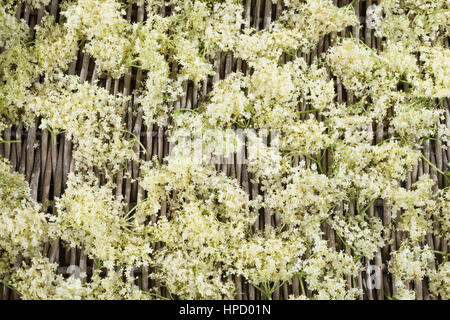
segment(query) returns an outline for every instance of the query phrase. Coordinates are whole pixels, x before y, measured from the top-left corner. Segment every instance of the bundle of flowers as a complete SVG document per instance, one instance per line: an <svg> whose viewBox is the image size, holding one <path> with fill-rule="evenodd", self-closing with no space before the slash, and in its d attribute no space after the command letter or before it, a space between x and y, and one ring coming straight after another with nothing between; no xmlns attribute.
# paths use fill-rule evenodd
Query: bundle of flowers
<svg viewBox="0 0 450 320"><path fill-rule="evenodd" d="M212 0L0 0L0 282L24 299L238 299L245 297L308 299L449 299L450 181L449 164L450 98L450 3L446 0L400 0L359 1L303 0L266 1ZM26 143L22 145L19 127L27 130ZM78 271L68 278L68 269Z"/></svg>

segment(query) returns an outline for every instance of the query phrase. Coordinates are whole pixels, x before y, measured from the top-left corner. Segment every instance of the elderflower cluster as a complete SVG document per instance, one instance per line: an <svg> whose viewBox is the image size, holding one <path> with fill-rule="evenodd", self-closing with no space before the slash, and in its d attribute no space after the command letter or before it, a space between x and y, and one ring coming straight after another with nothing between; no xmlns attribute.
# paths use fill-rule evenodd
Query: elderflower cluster
<svg viewBox="0 0 450 320"><path fill-rule="evenodd" d="M132 150L133 142L125 137L126 131L122 118L125 110L122 104L126 103L126 98L112 96L104 89L86 82L81 83L78 76L62 76L55 81L43 84L37 84L32 95L27 97L29 108L34 111L36 115L43 117L40 127L44 129L48 129L56 134L64 132L68 138L74 140L75 146L73 156L79 166L84 167L94 166L101 168L108 166L116 170L126 161L134 158L135 154Z"/></svg>
<svg viewBox="0 0 450 320"><path fill-rule="evenodd" d="M83 49L95 58L100 71L104 71L108 70L114 77L118 77L126 72L130 66L127 63L128 55L132 48L132 41L128 36L132 31L132 27L123 17L124 11L120 2L116 0L81 0L67 5L65 9L60 13L68 20L65 24L68 33L72 33L85 40L87 45Z"/></svg>
<svg viewBox="0 0 450 320"><path fill-rule="evenodd" d="M8 122L18 123L22 120L26 124L31 124L34 119L28 108L24 106L26 102L27 90L33 85L33 80L36 76L36 68L33 63L34 59L32 50L24 44L23 40L17 39L4 51L0 53L0 105L2 106L0 110L0 131L8 127Z"/></svg>
<svg viewBox="0 0 450 320"><path fill-rule="evenodd" d="M448 241L450 238L450 196L449 187L440 191L437 197L435 210L432 211L433 216L435 217L439 224L440 228L440 233L444 239Z"/></svg>
<svg viewBox="0 0 450 320"><path fill-rule="evenodd" d="M447 99L450 95L449 4L447 0L381 0L367 8L366 24L360 25L352 4L337 7L332 0L287 0L270 16L258 21L240 0L85 0L60 2L57 18L48 14L50 0L0 0L0 144L0 150L17 161L16 153L22 153L18 171L23 171L28 147L8 140L15 126L34 127L51 132L51 146L62 142L58 135L73 141L71 170L58 197L50 191L48 212L41 212L39 187L31 191L23 175L12 172L7 159L0 159L0 281L19 293L23 299L147 299L160 294L139 289L134 273L139 266L172 299L234 299L242 292L237 283L253 285L269 300L277 289L297 278L302 292L291 299L360 299L365 293L356 281L370 260L382 253L388 280L393 282L392 299L416 299L411 282L424 280L434 298L448 299L449 267L447 253L425 245L425 240L441 244L450 239L448 140L449 136ZM60 267L42 254L52 240L67 247L82 249L94 263L93 273L68 278L60 273ZM127 130L142 123L147 131L147 144L154 126L169 136L152 148L170 152L163 158L140 158L135 147L142 139ZM352 26L375 31L377 50L352 36L328 40L328 34L346 31ZM120 172L131 179L131 196L122 197ZM92 61L83 76L67 75L79 72L82 53ZM30 28L16 10L31 9ZM307 55L321 43L327 52ZM382 201L385 207L383 220L375 206ZM100 85L110 86L113 77L115 95ZM40 175L32 170L32 181ZM38 8L38 22L33 16Z"/></svg>
<svg viewBox="0 0 450 320"><path fill-rule="evenodd" d="M408 0L403 2L397 1L385 0L378 3L385 17L376 28L377 36L383 36L403 43L410 47L416 47L421 41L427 45L448 35L450 31L448 24L449 10L448 2L444 0L431 1L425 0Z"/></svg>
<svg viewBox="0 0 450 320"><path fill-rule="evenodd" d="M353 260L352 256L346 254L341 251L336 251L327 247L326 241L321 240L314 244L312 251L312 255L304 260L299 262L301 267L301 271L300 275L304 278L309 288L314 294L313 298L319 300L324 300L335 299L342 300L355 299L362 292L357 288L348 289L346 281L343 276L355 276L362 267L360 263Z"/></svg>
<svg viewBox="0 0 450 320"><path fill-rule="evenodd" d="M114 197L111 187L106 185L99 187L97 179L93 177L82 177L70 173L67 184L67 188L63 196L56 201L56 207L58 212L54 222L57 231L57 235L72 247L82 247L91 258L100 260L109 270L118 265L133 266L148 265L152 250L150 245L141 234L143 230L129 221L120 197Z"/></svg>
<svg viewBox="0 0 450 320"><path fill-rule="evenodd" d="M422 247L418 245L414 245L404 242L399 249L391 253L392 258L389 262L389 272L396 277L396 282L406 281L421 280L425 276L428 269L428 265L430 261L434 260L434 256L427 245Z"/></svg>
<svg viewBox="0 0 450 320"><path fill-rule="evenodd" d="M333 180L322 174L298 166L292 169L291 174L281 181L286 186L283 188L274 188L271 192L267 201L270 206L275 209L285 223L294 224L302 224L306 229L310 222L309 218L318 219L325 219L329 214L340 194Z"/></svg>
<svg viewBox="0 0 450 320"><path fill-rule="evenodd" d="M432 225L431 214L435 208L435 201L432 192L432 186L436 183L426 175L420 177L418 181L413 186L413 190L407 190L403 188L399 188L391 195L392 207L391 209L394 216L399 215L398 228L399 230L408 231L411 238L415 240L423 239L426 234L432 230ZM396 213L401 212L400 215Z"/></svg>
<svg viewBox="0 0 450 320"><path fill-rule="evenodd" d="M25 2L31 6L33 8L39 8L43 6L45 6L49 4L51 0L25 0Z"/></svg>
<svg viewBox="0 0 450 320"><path fill-rule="evenodd" d="M11 172L11 168L9 162L1 157L0 162L0 222L1 226L0 231L0 278L5 273L9 271L11 265L15 263L19 257L30 258L40 253L40 247L43 242L47 240L49 228L46 215L40 211L40 206L36 201L31 198L30 189L22 174Z"/></svg>
<svg viewBox="0 0 450 320"><path fill-rule="evenodd" d="M211 95L210 102L205 107L205 111L208 115L207 121L213 126L218 127L219 125L223 126L230 125L240 118L248 119L251 116L250 111L251 106L249 106L250 100L245 94L242 89L245 87L245 80L242 73L233 73L223 80L217 83L210 94Z"/></svg>
<svg viewBox="0 0 450 320"><path fill-rule="evenodd" d="M332 139L325 132L327 128L323 122L319 122L315 117L311 116L306 121L294 121L286 122L282 130L282 136L280 140L280 148L298 153L299 154L310 154L314 155L319 153L328 147L332 143Z"/></svg>
<svg viewBox="0 0 450 320"><path fill-rule="evenodd" d="M368 257L368 259L372 259L377 251L384 246L385 242L382 235L383 227L381 220L377 217L366 217L360 214L353 216L348 216L344 217L335 215L330 223L334 230L343 238L345 242L354 252L358 256Z"/></svg>
<svg viewBox="0 0 450 320"><path fill-rule="evenodd" d="M264 136L267 137L267 132L262 132L258 135L253 131L248 131L247 138L248 157L247 158L248 170L253 173L255 181L261 180L266 181L277 181L281 176L283 169L282 158L278 149L269 145L264 142Z"/></svg>
<svg viewBox="0 0 450 320"><path fill-rule="evenodd" d="M165 244L153 253L154 264L159 269L152 277L163 282L171 293L185 299L217 299L233 297L236 290L232 282L222 280L233 271L234 248L240 246L245 238L246 231L254 220L250 214L248 197L233 180L222 174L217 173L210 167L201 165L182 157L170 157L166 166L149 163L145 166L142 186L151 196L139 204L136 210L136 220L142 222L148 217L152 218L161 206L170 207L170 213L159 217L157 221L152 219L145 229L153 241ZM177 195L171 199L170 194Z"/></svg>
<svg viewBox="0 0 450 320"><path fill-rule="evenodd" d="M416 292L413 290L406 287L405 284L401 283L397 283L397 287L393 295L393 298L397 300L414 300L416 297Z"/></svg>
<svg viewBox="0 0 450 320"><path fill-rule="evenodd" d="M6 48L19 39L23 39L28 31L28 27L24 20L19 20L15 18L13 14L10 13L6 6L4 8L3 5L0 9L0 48Z"/></svg>
<svg viewBox="0 0 450 320"><path fill-rule="evenodd" d="M432 136L434 133L435 129L443 110L429 109L425 107L417 106L417 104L412 103L410 104L399 104L394 107L395 114L391 121L391 131L406 139L414 139L413 143L423 139L421 138Z"/></svg>
<svg viewBox="0 0 450 320"><path fill-rule="evenodd" d="M265 233L254 235L251 240L241 244L235 249L236 261L234 265L237 274L242 275L250 283L264 292L275 282L279 284L291 280L293 276L298 272L297 258L305 253L306 248L302 239L296 236L294 232L279 232L272 228L270 230L266 230Z"/></svg>
<svg viewBox="0 0 450 320"><path fill-rule="evenodd" d="M406 174L417 162L419 157L418 153L408 146L402 146L395 141L388 141L376 146L365 144L360 144L356 146L337 146L335 155L337 164L335 176L338 184L343 187L351 194L353 193L358 199L358 204L361 208L370 201L379 198L389 198L393 190L397 189L398 181L404 180Z"/></svg>
<svg viewBox="0 0 450 320"><path fill-rule="evenodd" d="M423 64L422 67L422 77L417 77L413 80L414 90L414 94L420 96L424 96L432 98L444 98L450 96L449 80L450 76L450 49L439 46L435 46L431 47L420 47L420 59Z"/></svg>
<svg viewBox="0 0 450 320"><path fill-rule="evenodd" d="M357 18L353 10L348 6L340 8L334 6L331 0L309 0L305 2L301 1L290 1L285 3L288 8L288 10L282 12L281 16L267 29L257 32L248 31L242 35L240 40L237 45L236 52L238 56L251 62L256 60L262 56L276 62L283 52L291 53L300 50L305 52L314 47L322 36L334 31L340 31L345 27L357 23Z"/></svg>
<svg viewBox="0 0 450 320"><path fill-rule="evenodd" d="M430 281L430 292L436 297L440 296L443 299L448 300L450 297L450 262L446 261L439 265L438 270L433 270L429 273Z"/></svg>
<svg viewBox="0 0 450 320"><path fill-rule="evenodd" d="M34 51L39 72L48 75L54 72L63 71L66 69L70 62L76 60L78 47L77 42L79 37L68 29L66 26L55 23L55 18L49 15L44 17L39 25L35 26L36 34L36 43Z"/></svg>
<svg viewBox="0 0 450 320"><path fill-rule="evenodd" d="M23 263L11 279L23 299L30 300L107 300L129 299L132 300L144 299L148 299L150 296L138 288L133 282L133 277L127 277L124 281L122 273L116 270L108 270L106 277L100 277L98 270L93 274L90 281L86 283L86 274L80 274L80 278L71 277L65 278L61 275L56 274L57 264L51 262L46 258L41 257L32 259L29 265Z"/></svg>
<svg viewBox="0 0 450 320"><path fill-rule="evenodd" d="M341 43L331 48L328 52L326 57L326 61L333 73L338 76L344 86L349 90L355 94L355 96L364 100L371 96L373 100L372 108L377 116L384 116L390 104L399 99L396 90L398 79L388 68L389 63L386 63L374 50L367 47L363 44L359 43L352 39L342 39Z"/></svg>

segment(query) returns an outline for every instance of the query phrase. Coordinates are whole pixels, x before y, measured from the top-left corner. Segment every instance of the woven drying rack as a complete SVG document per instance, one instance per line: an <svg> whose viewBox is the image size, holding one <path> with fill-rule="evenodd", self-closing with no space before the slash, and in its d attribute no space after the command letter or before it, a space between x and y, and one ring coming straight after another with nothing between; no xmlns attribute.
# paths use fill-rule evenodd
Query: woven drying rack
<svg viewBox="0 0 450 320"><path fill-rule="evenodd" d="M0 155L10 160L14 170L24 174L32 190L32 197L43 205L43 211L54 212L53 199L63 194L69 172L74 167L71 155L72 143L61 134L55 137L47 131L40 130L36 121L36 127L27 130L21 125L11 127L4 132L3 137L4 141L21 140L17 143L0 143ZM98 74L94 59L86 54L79 52L76 60L70 64L68 74L78 74L83 82L98 80L98 85L104 87L113 94L132 95L134 89L139 87L146 73L134 68L122 78L114 79L108 74ZM198 87L189 82L184 84L185 94L175 102L174 108L195 108L212 88L212 84L234 71L249 72L245 63L228 53L222 53L214 59L215 75ZM128 112L125 118L128 130L141 139L142 144L146 149L146 153L140 152L141 145L136 143L135 149L142 159L149 160L156 155L160 160L169 153L169 146L164 127L146 127L143 123L142 115ZM309 64L333 44L337 37L349 37L360 38L367 46L381 50L382 40L375 37L372 29L366 28L365 21L366 9L377 1L354 1L355 11L360 20L360 25L351 27L338 33L329 34L320 40L317 47L307 54L301 54ZM391 245L387 245L378 252L373 260L365 261L365 265L372 265L382 270L383 276L380 288L370 290L363 284L369 275L363 272L356 278L356 286L363 288L364 293L359 299L370 300L379 300L392 295L392 280L385 270L390 253L405 236L402 232L394 231L390 237L397 240ZM57 240L52 243L46 243L44 250L51 261L59 263L58 273L67 274L72 270L68 266L78 266L80 271L90 274L95 266L80 248L67 249ZM278 18L283 8L281 0L275 4L270 0L244 0L245 20L253 27L260 30L269 26L271 22ZM224 162L216 168L237 179L245 191L253 198L259 193L259 185L252 184L245 165ZM17 11L17 18L23 18L32 29L47 12L59 19L59 0L52 0L47 7L34 10L24 3ZM144 196L143 189L119 172L116 180L117 184L116 195L121 195L130 209ZM450 149L442 151L439 141L427 141L423 146L423 155L438 168L444 171L450 157ZM409 173L405 182L406 187L411 186L422 174L429 174L437 183L436 188L443 188L448 185L426 161L420 161L418 165ZM138 285L144 290L156 287L162 296L168 296L165 289L148 277L151 270L145 267L134 270ZM266 297L252 286L237 277L236 283L239 293L236 299L253 300L267 299ZM296 276L290 285L286 283L274 292L273 299L287 299L290 294L300 295L300 284ZM379 216L386 225L391 221L390 208L381 201L376 201L369 209L369 214ZM134 5L127 8L127 21L132 22L143 21L145 15L144 8ZM338 102L354 103L354 96L345 90L338 79L334 79ZM433 250L448 251L448 243L429 233L427 243ZM431 299L426 281L414 283L417 299ZM256 223L256 228L263 228L267 223L275 226L280 222L267 211L260 215L260 219ZM0 300L20 299L17 293L0 284ZM330 243L338 248L342 248L342 243L331 228L325 227L325 234ZM376 139L375 144L387 138L387 132L383 128L383 123L373 124ZM133 178L139 177L139 164L133 161L128 167ZM449 98L443 100L446 116L446 124L450 127ZM350 4L349 0L334 0L334 4L340 7ZM324 157L322 167L327 168L330 158ZM170 12L170 7L161 8L162 15ZM131 99L128 109L135 109L134 99ZM283 62L289 61L291 57L283 55ZM309 165L309 159L299 157ZM349 286L353 286L352 280L348 278ZM445 44L448 48L448 38Z"/></svg>

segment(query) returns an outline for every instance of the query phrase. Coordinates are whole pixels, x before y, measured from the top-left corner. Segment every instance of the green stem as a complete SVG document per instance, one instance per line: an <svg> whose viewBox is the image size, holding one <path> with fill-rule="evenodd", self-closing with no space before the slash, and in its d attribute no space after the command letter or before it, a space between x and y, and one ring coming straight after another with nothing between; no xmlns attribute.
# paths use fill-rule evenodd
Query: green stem
<svg viewBox="0 0 450 320"><path fill-rule="evenodd" d="M384 294L386 299L387 298L389 300L396 300L396 299L392 297L387 295L386 291Z"/></svg>
<svg viewBox="0 0 450 320"><path fill-rule="evenodd" d="M154 296L162 300L169 300L171 299L162 296L156 293L147 292L147 293L150 297ZM171 300L173 300L172 297Z"/></svg>
<svg viewBox="0 0 450 320"><path fill-rule="evenodd" d="M439 13L444 13L450 11L450 9L440 9L442 10L437 10L430 13L429 15L432 16Z"/></svg>
<svg viewBox="0 0 450 320"><path fill-rule="evenodd" d="M138 205L135 205L124 217L124 218L127 222L130 218L131 220L131 218L130 214L134 211L135 211Z"/></svg>
<svg viewBox="0 0 450 320"><path fill-rule="evenodd" d="M317 157L316 162L318 166L319 172L323 174L323 169L321 164L322 156L319 154Z"/></svg>
<svg viewBox="0 0 450 320"><path fill-rule="evenodd" d="M145 155L147 152L144 145L142 144L135 134L127 130L120 130L123 132L130 134L134 139L140 146L142 149L142 151Z"/></svg>
<svg viewBox="0 0 450 320"><path fill-rule="evenodd" d="M295 112L299 114L303 114L310 113L320 111L320 109L310 109L312 110L307 110L297 111Z"/></svg>
<svg viewBox="0 0 450 320"><path fill-rule="evenodd" d="M430 250L431 252L442 255L446 257L446 256L450 256L450 253L445 253L441 251L434 250Z"/></svg>
<svg viewBox="0 0 450 320"><path fill-rule="evenodd" d="M304 276L303 272L302 272L298 274L298 276L301 288L302 294L302 295L306 296L306 292L303 282L303 276Z"/></svg>
<svg viewBox="0 0 450 320"><path fill-rule="evenodd" d="M174 112L187 111L193 112L193 113L197 114L197 111L193 109L185 108L181 108L174 110Z"/></svg>
<svg viewBox="0 0 450 320"><path fill-rule="evenodd" d="M445 180L450 184L450 180L447 175L449 174L445 173L439 169L430 161L429 161L421 152L420 157L426 162L434 169L439 173L444 176Z"/></svg>
<svg viewBox="0 0 450 320"><path fill-rule="evenodd" d="M356 0L352 0L348 5L348 7L353 6L353 5Z"/></svg>
<svg viewBox="0 0 450 320"><path fill-rule="evenodd" d="M9 283L8 279L0 279L0 283L1 283L5 286L12 290L15 290L15 288L9 284Z"/></svg>
<svg viewBox="0 0 450 320"><path fill-rule="evenodd" d="M57 144L57 136L64 131L59 132L61 131L54 131L49 127L47 127L47 129L51 134L53 137L53 141L56 146Z"/></svg>
<svg viewBox="0 0 450 320"><path fill-rule="evenodd" d="M362 211L360 211L357 207L358 214L364 214L369 208L376 200L376 198L375 198L371 200L365 208L364 207Z"/></svg>
<svg viewBox="0 0 450 320"><path fill-rule="evenodd" d="M392 137L388 138L384 140L383 140L376 144L377 145L378 145L382 144L391 140L403 140L403 138L401 137Z"/></svg>
<svg viewBox="0 0 450 320"><path fill-rule="evenodd" d="M272 300L272 295L271 290L267 287L267 283L264 283L265 295L267 296L268 300Z"/></svg>
<svg viewBox="0 0 450 320"><path fill-rule="evenodd" d="M341 241L344 245L346 247L350 247L343 239L339 233L339 231L338 233L335 229L335 231Z"/></svg>

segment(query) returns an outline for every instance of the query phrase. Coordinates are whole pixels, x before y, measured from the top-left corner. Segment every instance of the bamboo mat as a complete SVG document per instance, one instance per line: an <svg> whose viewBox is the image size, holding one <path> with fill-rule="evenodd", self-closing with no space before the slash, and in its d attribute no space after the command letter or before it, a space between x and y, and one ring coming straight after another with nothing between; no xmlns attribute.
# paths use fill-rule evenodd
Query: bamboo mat
<svg viewBox="0 0 450 320"><path fill-rule="evenodd" d="M4 140L20 140L20 143L0 143L0 155L10 160L14 170L24 174L31 187L33 198L43 204L43 210L54 212L53 200L63 194L68 175L74 165L71 154L72 143L61 134L55 137L47 131L40 131L37 122L35 127L27 131L21 125L5 130ZM79 52L77 60L70 65L68 73L79 75L82 81L92 81L99 79L99 84L114 94L131 95L134 89L139 87L146 74L135 68L121 79L115 79L107 75L99 75L94 60L86 54ZM240 70L245 74L250 71L243 62L229 54L219 54L213 62L216 74L206 82L197 87L189 82L184 84L185 94L175 102L175 108L195 108L206 94L211 90L212 84L232 72ZM138 136L147 153L143 154L141 145L136 142L135 149L142 159L150 160L155 154L160 160L169 153L169 146L164 127L146 127L143 123L142 114L128 112L126 116L127 130ZM381 39L375 37L373 30L365 27L365 18L366 8L377 1L366 0L353 3L356 14L360 19L360 25L348 28L342 32L330 34L321 39L317 47L308 54L302 54L309 64L333 44L338 36L359 38L369 47L381 49L382 45ZM379 300L392 295L392 280L385 270L390 252L396 249L395 244L400 242L405 236L402 232L395 231L389 236L396 241L391 245L387 245L377 253L373 260L364 262L365 266L374 265L383 270L383 280L379 289L368 290L363 284L368 275L364 272L357 277L355 284L348 278L348 286L357 286L364 289L364 294L359 298L366 300ZM78 265L81 272L91 273L95 265L81 249L67 249L57 240L52 243L47 243L44 249L51 261L59 263L59 273L67 273L70 265ZM257 29L267 28L273 20L278 18L282 9L282 0L275 4L270 0L244 0L245 20ZM122 195L129 208L144 198L144 190L137 184L122 173L117 174L117 182L116 195ZM252 199L259 193L259 186L252 184L245 165L237 164L233 163L224 163L216 168L236 178ZM32 10L26 5L22 5L17 14L17 18L22 18L32 27L38 23L46 11L58 18L59 12L59 0L53 0L46 8ZM428 141L423 146L423 155L441 170L446 171L446 164L450 158L450 149L442 151L439 141ZM446 181L426 162L421 160L408 175L404 187L409 188L422 174L430 174L431 178L438 182L435 189L447 187ZM258 290L237 277L238 299L252 300L267 299ZM274 292L273 299L287 299L290 294L300 295L300 285L296 276L290 285L286 283ZM390 208L381 200L368 209L369 215L381 217L385 225L389 224L391 219ZM159 287L159 284L148 277L151 270L144 268L135 270L139 286L145 290L151 287ZM336 101L354 103L354 97L344 89L339 79L335 79ZM448 243L429 233L427 241L432 250L448 252ZM129 22L143 21L144 9L134 5L127 8L127 18ZM262 229L267 223L276 226L280 222L266 209L256 224L256 228ZM417 299L433 299L428 292L426 280L415 285ZM389 137L381 122L372 126L376 138L374 144ZM324 229L327 239L338 248L343 248L343 244L330 227L326 225ZM0 299L19 299L18 295L0 284ZM128 167L132 178L137 178L139 174L139 164L133 161ZM450 127L449 98L443 100L446 111L446 124ZM335 4L341 7L352 2L347 0L334 0ZM327 168L332 163L329 155L323 159L323 167ZM164 288L159 288L160 295L167 296ZM136 109L132 99L127 108ZM283 62L289 61L291 57L283 56ZM309 165L309 160L300 158L296 160L303 160Z"/></svg>

